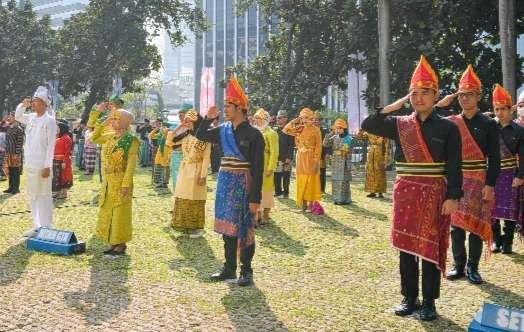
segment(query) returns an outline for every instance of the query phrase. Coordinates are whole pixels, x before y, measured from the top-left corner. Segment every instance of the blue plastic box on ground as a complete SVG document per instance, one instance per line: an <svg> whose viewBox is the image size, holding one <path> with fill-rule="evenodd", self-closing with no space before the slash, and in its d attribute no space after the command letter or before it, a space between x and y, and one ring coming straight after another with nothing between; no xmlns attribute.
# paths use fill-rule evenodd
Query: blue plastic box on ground
<svg viewBox="0 0 524 332"><path fill-rule="evenodd" d="M492 332L513 331L517 332L524 331L524 310L520 309L504 307L499 305L485 303L482 309L478 311L473 321L469 324L468 332Z"/></svg>
<svg viewBox="0 0 524 332"><path fill-rule="evenodd" d="M71 255L85 252L86 247L84 242L78 242L73 232L58 230L47 228L40 228L35 238L29 238L26 242L27 249L32 250L58 254L61 255Z"/></svg>

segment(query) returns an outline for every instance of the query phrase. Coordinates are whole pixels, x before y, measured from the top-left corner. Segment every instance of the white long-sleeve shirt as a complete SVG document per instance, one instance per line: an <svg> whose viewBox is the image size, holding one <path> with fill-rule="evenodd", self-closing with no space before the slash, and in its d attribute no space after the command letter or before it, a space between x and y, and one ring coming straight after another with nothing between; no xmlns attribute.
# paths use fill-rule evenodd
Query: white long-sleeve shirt
<svg viewBox="0 0 524 332"><path fill-rule="evenodd" d="M35 169L52 168L54 149L57 131L56 119L46 112L41 116L39 116L35 113L25 114L26 109L21 102L16 109L15 115L15 119L19 122L25 125L25 135L26 137L24 147L24 161L27 168Z"/></svg>

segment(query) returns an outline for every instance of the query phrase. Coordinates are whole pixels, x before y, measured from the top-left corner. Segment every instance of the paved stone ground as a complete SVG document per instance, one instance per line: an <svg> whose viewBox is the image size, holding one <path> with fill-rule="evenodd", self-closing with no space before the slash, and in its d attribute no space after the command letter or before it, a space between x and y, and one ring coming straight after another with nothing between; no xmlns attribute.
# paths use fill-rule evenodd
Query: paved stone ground
<svg viewBox="0 0 524 332"><path fill-rule="evenodd" d="M31 225L23 194L12 197L0 194L0 331L152 331L171 330L218 331L230 330L245 331L463 331L483 302L494 302L512 306L524 306L524 284L522 280L524 260L524 246L518 240L513 256L495 255L481 262L481 271L486 283L476 287L464 281L452 282L443 281L441 299L436 303L441 319L431 323L422 322L415 317L396 318L390 309L400 302L397 253L390 248L389 239L391 200L366 199L359 181L352 182L354 205L342 207L324 203L327 215L320 217L300 213L292 200L279 200L271 224L257 231L257 251L254 262L256 286L241 289L234 284L216 284L208 282L208 276L222 265L222 241L212 231L213 191L209 191L207 233L204 238L195 240L179 238L167 228L172 201L168 193L154 191L149 185L149 172L142 170L137 174L134 207L134 238L129 247L129 256L115 260L107 259L100 254L105 245L92 236L96 218L97 177L77 176L70 198L56 206L56 228L74 230L78 237L87 242L87 254L71 257L62 257L26 251L19 235Z"/></svg>

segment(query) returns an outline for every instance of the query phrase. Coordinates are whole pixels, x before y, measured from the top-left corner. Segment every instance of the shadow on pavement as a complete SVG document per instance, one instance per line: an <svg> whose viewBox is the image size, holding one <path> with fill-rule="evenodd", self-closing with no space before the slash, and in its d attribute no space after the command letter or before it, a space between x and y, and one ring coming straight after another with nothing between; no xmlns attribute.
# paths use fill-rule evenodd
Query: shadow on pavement
<svg viewBox="0 0 524 332"><path fill-rule="evenodd" d="M8 248L6 252L0 256L0 287L14 282L20 278L24 272L26 268L30 258L33 252L26 249L25 241L21 242Z"/></svg>
<svg viewBox="0 0 524 332"><path fill-rule="evenodd" d="M88 325L99 325L119 315L121 311L125 311L128 307L131 301L128 284L128 272L131 259L128 255L121 256L117 258L109 258L104 256L102 252L105 247L104 244L93 236L89 242L88 247L96 251L91 258L89 262L91 267L90 274L90 283L88 289L84 292L70 292L64 294L64 299L68 305L83 314Z"/></svg>

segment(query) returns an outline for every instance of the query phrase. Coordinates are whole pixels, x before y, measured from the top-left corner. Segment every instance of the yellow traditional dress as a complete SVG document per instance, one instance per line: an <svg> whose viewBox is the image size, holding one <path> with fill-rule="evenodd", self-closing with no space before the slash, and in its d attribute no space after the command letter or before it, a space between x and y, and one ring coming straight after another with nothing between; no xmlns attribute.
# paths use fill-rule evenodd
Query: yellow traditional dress
<svg viewBox="0 0 524 332"><path fill-rule="evenodd" d="M99 217L96 232L99 237L111 245L115 245L125 243L130 241L132 237L132 209L133 175L138 158L139 140L131 134L127 133L120 137L115 136L114 132L101 125L96 125L95 130L91 138L94 143L102 145L103 184L100 191L99 206ZM121 192L122 188L129 188L129 195L123 196Z"/></svg>
<svg viewBox="0 0 524 332"><path fill-rule="evenodd" d="M153 184L162 186L166 187L169 180L169 168L171 161L171 155L172 149L168 148L166 144L168 133L168 129L163 127L160 129L155 129L149 133L149 138L152 140L156 140L158 145L154 161L153 174L152 180Z"/></svg>
<svg viewBox="0 0 524 332"><path fill-rule="evenodd" d="M297 150L296 157L296 165L297 187L296 199L297 205L301 206L304 201L312 202L316 201L320 201L321 197L320 172L320 160L322 148L322 142L320 128L313 126L295 129L293 122L289 122L284 128L284 133L295 137L295 145Z"/></svg>
<svg viewBox="0 0 524 332"><path fill-rule="evenodd" d="M206 184L200 185L198 183L199 178L207 178L208 170L210 164L211 144L199 140L191 134L189 134L172 146L181 145L183 157L179 167L174 195L175 201L172 222L173 229L182 230L195 230L204 228L205 218L205 204L207 196L207 188Z"/></svg>
<svg viewBox="0 0 524 332"><path fill-rule="evenodd" d="M272 208L274 207L274 193L275 189L274 178L274 171L276 170L279 152L279 139L278 134L274 130L267 126L262 132L264 139L265 143L264 160L264 169L262 189L262 198L260 206L261 209ZM269 176L265 174L269 170L273 171Z"/></svg>
<svg viewBox="0 0 524 332"><path fill-rule="evenodd" d="M367 155L366 170L365 192L372 193L385 193L386 191L387 184L385 167L388 159L389 151L389 141L385 138L373 135L362 131L358 136L359 139L368 140L369 146Z"/></svg>

